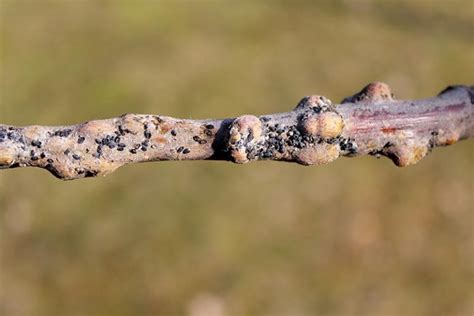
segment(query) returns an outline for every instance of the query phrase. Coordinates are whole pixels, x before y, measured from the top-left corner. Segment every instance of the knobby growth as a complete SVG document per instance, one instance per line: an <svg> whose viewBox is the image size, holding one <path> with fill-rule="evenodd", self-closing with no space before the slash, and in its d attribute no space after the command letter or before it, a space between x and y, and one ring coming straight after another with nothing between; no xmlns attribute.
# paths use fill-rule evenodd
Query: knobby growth
<svg viewBox="0 0 474 316"><path fill-rule="evenodd" d="M46 169L60 179L74 179L108 174L122 165L139 162L171 160L224 160L242 163L259 160L270 160L294 162L304 165L318 165L331 162L341 156L352 157L364 155L383 156L389 157L397 166L405 166L417 163L435 147L453 144L457 141L474 136L474 86L450 86L435 97L421 100L394 100L392 93L386 83L370 83L363 90L335 105L325 97L314 95L303 98L293 110L289 112L261 116L245 115L235 118L219 120L187 120L155 115L126 114L116 118L91 121L71 126L33 126L17 127L0 124L0 168L11 168L31 166Z"/></svg>

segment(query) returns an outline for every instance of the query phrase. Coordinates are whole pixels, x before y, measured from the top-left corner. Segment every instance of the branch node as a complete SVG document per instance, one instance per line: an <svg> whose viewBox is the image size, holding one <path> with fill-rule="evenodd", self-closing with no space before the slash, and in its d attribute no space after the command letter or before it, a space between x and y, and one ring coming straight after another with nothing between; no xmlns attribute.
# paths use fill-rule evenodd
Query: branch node
<svg viewBox="0 0 474 316"><path fill-rule="evenodd" d="M390 87L386 83L380 82L373 82L364 87L361 91L352 96L343 99L342 103L378 103L385 102L394 101L394 95L391 91Z"/></svg>
<svg viewBox="0 0 474 316"><path fill-rule="evenodd" d="M312 113L307 116L302 117L299 123L299 127L302 132L312 136L318 136L324 138L334 138L341 135L343 129L344 123L342 117L338 113L334 111L335 112Z"/></svg>
<svg viewBox="0 0 474 316"><path fill-rule="evenodd" d="M439 96L446 98L459 92L459 91L463 91L469 95L471 103L472 104L474 105L474 86L460 85L451 85L441 91L438 95Z"/></svg>
<svg viewBox="0 0 474 316"><path fill-rule="evenodd" d="M328 109L333 107L331 100L323 96L317 95L310 95L312 96L307 96L300 100L300 101L294 109L294 111L313 109L317 109L320 111L324 111Z"/></svg>
<svg viewBox="0 0 474 316"><path fill-rule="evenodd" d="M259 142L261 138L262 134L262 124L259 118L255 116L251 115L244 115L235 119L232 124L230 129L229 136L229 146L234 163L238 163L242 164L249 161L247 154L248 149Z"/></svg>
<svg viewBox="0 0 474 316"><path fill-rule="evenodd" d="M394 164L399 167L405 167L410 165L414 165L430 153L431 149L430 143L424 144L396 143L398 144L387 143L382 150L377 153L390 158Z"/></svg>
<svg viewBox="0 0 474 316"><path fill-rule="evenodd" d="M296 158L297 162L303 165L319 165L326 164L335 160L339 157L340 153L340 148L338 144L321 143L323 144L313 144L303 148L299 150L296 154Z"/></svg>

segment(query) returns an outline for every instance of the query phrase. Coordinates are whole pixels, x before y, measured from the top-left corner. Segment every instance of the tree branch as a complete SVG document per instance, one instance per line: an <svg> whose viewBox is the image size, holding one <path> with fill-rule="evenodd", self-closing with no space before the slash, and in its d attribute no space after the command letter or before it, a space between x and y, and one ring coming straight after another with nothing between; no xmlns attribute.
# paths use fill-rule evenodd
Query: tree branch
<svg viewBox="0 0 474 316"><path fill-rule="evenodd" d="M334 105L324 97L315 95L303 98L293 111L257 117L250 115L221 120L187 120L155 115L126 114L117 118L91 121L76 125L55 127L39 126L19 127L0 125L0 168L10 168L30 166L44 168L60 179L72 179L105 175L126 164L151 161L174 160L224 160L242 163L258 160L271 160L295 162L305 165L316 165L328 163L341 156L353 157L363 155L387 156L399 166L415 164L430 152L433 147L454 144L457 140L474 137L474 86L450 86L435 97L422 100L394 100L388 85L381 83L372 83L356 94L343 100L342 104Z"/></svg>

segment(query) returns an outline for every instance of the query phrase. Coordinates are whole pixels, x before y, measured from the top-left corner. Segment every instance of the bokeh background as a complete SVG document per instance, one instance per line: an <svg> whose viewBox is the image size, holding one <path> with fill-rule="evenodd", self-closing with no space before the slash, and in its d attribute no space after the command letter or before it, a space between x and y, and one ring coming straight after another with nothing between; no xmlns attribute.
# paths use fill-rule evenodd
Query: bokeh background
<svg viewBox="0 0 474 316"><path fill-rule="evenodd" d="M5 316L42 315L178 315L203 316L252 315L450 315L469 316L474 314L474 141L465 141L450 147L438 149L416 166L399 169L388 160L371 158L341 159L327 166L313 167L268 162L239 165L222 162L168 162L127 166L104 178L62 182L39 168L0 171L0 314ZM0 116L1 123L58 125L116 116L126 112L153 113L186 118L217 118L288 111L306 94L322 94L337 102L375 80L389 83L398 98L420 98L434 95L451 83L474 84L474 5L472 1L411 0L395 1L150 1L66 1L0 0L1 91Z"/></svg>

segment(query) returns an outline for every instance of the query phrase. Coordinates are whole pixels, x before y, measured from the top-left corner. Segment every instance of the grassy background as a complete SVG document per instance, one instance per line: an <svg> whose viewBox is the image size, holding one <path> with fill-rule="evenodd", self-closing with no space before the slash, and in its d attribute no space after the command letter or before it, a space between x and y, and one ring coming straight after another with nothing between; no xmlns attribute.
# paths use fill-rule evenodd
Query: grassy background
<svg viewBox="0 0 474 316"><path fill-rule="evenodd" d="M61 182L40 169L19 169L0 172L0 315L180 315L203 316L246 315L472 315L474 311L474 169L474 142L468 141L437 150L418 165L401 170L388 161L371 158L341 159L324 167L309 167L280 163L257 163L241 166L220 162L171 162L126 166L106 178ZM303 95L322 94L337 102L373 80L387 81L399 98L420 98L434 95L450 83L474 83L474 7L471 1L355 1L134 1L54 1L0 0L1 91L0 122L11 124L70 124L95 118L109 118L126 112L153 113L187 118L228 117L246 113L259 114L290 110Z"/></svg>

